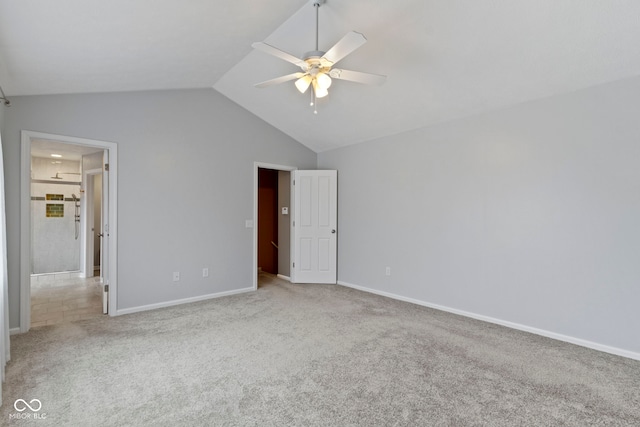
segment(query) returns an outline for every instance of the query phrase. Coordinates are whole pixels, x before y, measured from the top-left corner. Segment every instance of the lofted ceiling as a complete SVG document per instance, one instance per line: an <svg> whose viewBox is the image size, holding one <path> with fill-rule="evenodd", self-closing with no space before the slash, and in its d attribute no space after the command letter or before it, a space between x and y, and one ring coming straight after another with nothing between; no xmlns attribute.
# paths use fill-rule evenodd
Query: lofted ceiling
<svg viewBox="0 0 640 427"><path fill-rule="evenodd" d="M8 97L20 95L104 92L191 88L212 88L316 152L374 139L437 123L625 78L640 75L640 2L631 0L327 0L320 10L319 50L326 50L352 29L364 34L369 42L338 63L341 68L388 75L385 85L369 86L335 80L327 96L318 102L318 114L313 114L308 95L299 93L291 82L258 90L252 84L297 71L296 66L251 48L251 42L264 41L298 57L315 48L315 11L310 0L236 0L232 1L192 0L185 2L166 0L56 0L0 0L0 83Z"/></svg>

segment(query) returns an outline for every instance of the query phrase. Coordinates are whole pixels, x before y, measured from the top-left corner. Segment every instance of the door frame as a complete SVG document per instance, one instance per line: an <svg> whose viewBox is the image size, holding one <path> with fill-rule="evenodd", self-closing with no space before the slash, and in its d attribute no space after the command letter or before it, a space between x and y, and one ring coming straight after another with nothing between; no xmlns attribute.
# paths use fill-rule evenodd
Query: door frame
<svg viewBox="0 0 640 427"><path fill-rule="evenodd" d="M293 166L281 165L259 162L254 162L254 179L253 212L253 254L251 267L253 283L252 287L255 292L258 288L258 272L257 268L258 256L258 226L257 228L258 220L258 177L259 173L258 168L282 171L287 171L291 172L298 169L297 167ZM292 214L291 210L292 208L289 202L290 210L290 215ZM292 246L290 250L294 250Z"/></svg>
<svg viewBox="0 0 640 427"><path fill-rule="evenodd" d="M82 206L82 213L84 220L82 230L81 255L81 272L84 272L84 278L94 277L94 236L90 227L93 225L94 207L93 201L94 195L94 190L93 185L95 176L104 174L102 169L90 169L83 172L84 196Z"/></svg>
<svg viewBox="0 0 640 427"><path fill-rule="evenodd" d="M108 197L109 203L109 234L110 242L108 255L110 260L109 265L109 316L115 316L117 312L117 158L117 144L112 142L23 130L21 134L21 175L20 196L21 200L20 237L20 332L25 333L30 329L31 319L30 275L31 253L31 215L26 213L31 213L31 140L36 139L46 139L58 141L66 144L86 146L107 150L109 154L109 194L102 197Z"/></svg>

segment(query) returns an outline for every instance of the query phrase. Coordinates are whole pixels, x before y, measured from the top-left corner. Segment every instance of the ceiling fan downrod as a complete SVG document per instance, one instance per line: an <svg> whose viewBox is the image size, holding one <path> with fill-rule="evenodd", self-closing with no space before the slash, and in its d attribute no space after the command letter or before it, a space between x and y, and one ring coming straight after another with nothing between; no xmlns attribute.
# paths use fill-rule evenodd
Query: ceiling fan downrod
<svg viewBox="0 0 640 427"><path fill-rule="evenodd" d="M311 85L315 86L311 92L311 97L310 106L314 108L314 114L317 114L316 85L315 79L320 67L318 63L312 64L308 62L312 57L320 58L325 52L319 52L319 11L320 5L325 3L326 0L313 0L313 5L315 9L315 50L311 52L307 52L304 57L310 67L306 70L311 76Z"/></svg>
<svg viewBox="0 0 640 427"><path fill-rule="evenodd" d="M315 7L316 15L316 22L315 43L315 51L319 50L319 6L325 2L325 0L314 0L313 6Z"/></svg>

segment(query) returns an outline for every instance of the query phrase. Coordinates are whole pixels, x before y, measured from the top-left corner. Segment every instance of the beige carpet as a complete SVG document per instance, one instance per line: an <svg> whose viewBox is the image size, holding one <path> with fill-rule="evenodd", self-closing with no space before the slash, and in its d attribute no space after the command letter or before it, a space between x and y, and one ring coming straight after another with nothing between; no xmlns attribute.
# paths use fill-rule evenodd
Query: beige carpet
<svg viewBox="0 0 640 427"><path fill-rule="evenodd" d="M5 403L0 412L0 425L75 426L290 426L587 426L591 425L640 426L640 362L337 286L317 285L294 285L273 279L256 292L115 318L83 320L64 325L46 326L12 337L12 356L3 390ZM19 402L20 413L12 405L17 399L41 401L41 410L34 412Z"/></svg>

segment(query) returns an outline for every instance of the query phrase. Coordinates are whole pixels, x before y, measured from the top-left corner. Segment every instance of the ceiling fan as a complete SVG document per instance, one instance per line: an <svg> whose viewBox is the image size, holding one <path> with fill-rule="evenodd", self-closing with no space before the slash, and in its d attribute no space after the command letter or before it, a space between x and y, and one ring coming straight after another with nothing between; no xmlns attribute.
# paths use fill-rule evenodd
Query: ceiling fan
<svg viewBox="0 0 640 427"><path fill-rule="evenodd" d="M348 33L331 48L325 52L318 50L318 12L320 5L324 4L326 0L313 0L313 5L316 9L316 19L315 50L305 53L304 58L299 58L266 43L262 42L253 43L252 47L300 67L301 71L255 84L255 87L262 88L296 79L295 86L301 93L305 93L310 86L314 89L311 92L311 105L315 106L316 98L322 98L328 95L328 89L331 85L333 79L345 80L364 84L379 85L385 82L386 76L342 69L332 68L336 63L367 42L363 34L353 31ZM318 110L313 110L316 115Z"/></svg>

